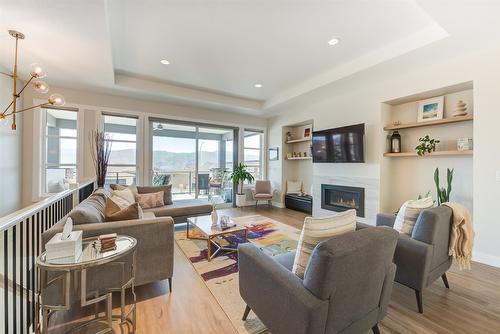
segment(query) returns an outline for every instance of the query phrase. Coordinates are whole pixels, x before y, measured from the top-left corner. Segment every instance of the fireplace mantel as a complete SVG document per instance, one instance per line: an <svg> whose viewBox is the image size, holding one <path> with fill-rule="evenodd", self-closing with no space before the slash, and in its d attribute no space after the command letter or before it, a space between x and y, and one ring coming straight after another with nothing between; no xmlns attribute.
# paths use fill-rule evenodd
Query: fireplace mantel
<svg viewBox="0 0 500 334"><path fill-rule="evenodd" d="M365 217L365 189L358 187L342 186L338 185L322 184L321 187L321 208L323 209L340 212L355 208L358 217Z"/></svg>

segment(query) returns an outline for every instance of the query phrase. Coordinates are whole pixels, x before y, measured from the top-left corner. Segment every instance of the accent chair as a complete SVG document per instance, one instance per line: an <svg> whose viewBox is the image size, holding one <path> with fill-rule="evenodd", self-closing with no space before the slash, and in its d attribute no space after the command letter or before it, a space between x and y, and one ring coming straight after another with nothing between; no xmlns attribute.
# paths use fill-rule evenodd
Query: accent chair
<svg viewBox="0 0 500 334"><path fill-rule="evenodd" d="M251 309L273 334L364 333L371 328L374 334L379 334L378 322L385 316L391 295L396 267L392 261L399 233L387 227L370 227L332 237L318 244L310 257L303 280L291 272L296 252L292 252L272 257L267 255L251 243L239 245L239 285L240 293L247 305L243 317L245 321Z"/></svg>
<svg viewBox="0 0 500 334"><path fill-rule="evenodd" d="M256 209L258 205L258 201L263 201L263 200L267 201L269 206L271 207L271 202L273 198L274 194L274 190L272 189L271 182L268 180L257 180L255 183L255 187L252 191L252 195L253 199L256 203Z"/></svg>
<svg viewBox="0 0 500 334"><path fill-rule="evenodd" d="M397 245L394 257L394 262L397 266L395 281L415 290L416 299L419 313L423 313L422 294L423 289L429 286L437 279L441 277L446 288L449 289L449 286L446 274L452 263L452 258L448 255L448 251L452 216L452 210L446 206L439 206L424 210L420 213L413 230L411 236L400 234ZM384 226L393 227L396 217L392 214L377 214L376 226Z"/></svg>

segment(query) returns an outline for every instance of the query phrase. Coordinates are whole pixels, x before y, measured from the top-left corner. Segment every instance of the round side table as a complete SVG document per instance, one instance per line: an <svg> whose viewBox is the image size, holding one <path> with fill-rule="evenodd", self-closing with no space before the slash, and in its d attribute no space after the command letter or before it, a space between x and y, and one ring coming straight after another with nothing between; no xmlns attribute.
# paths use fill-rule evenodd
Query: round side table
<svg viewBox="0 0 500 334"><path fill-rule="evenodd" d="M134 289L135 279L137 240L132 237L120 235L116 240L116 250L100 252L92 246L96 238L84 239L82 243L83 252L79 258L75 261L65 259L47 260L45 251L37 259L37 265L40 271L40 306L42 313L42 324L41 333L46 334L48 330L48 321L53 312L61 310L69 310L71 305L71 288L72 273L81 277L79 290L81 306L96 305L95 317L68 331L75 332L84 327L96 322L107 321L107 327L96 334L112 332L112 292L121 292L121 313L119 317L122 324L128 321L132 324L134 334L136 330L136 297ZM120 266L124 276L126 266L130 265L130 277L122 277L120 287L107 289L106 293L100 295L95 291L91 292L87 291L87 270L102 265ZM59 305L49 305L44 299L44 292L59 281L64 302ZM125 293L128 288L132 290L133 302L128 312L125 312ZM101 300L106 303L105 316L99 317L98 304ZM131 264L121 260L130 253L132 257ZM89 295L94 295L92 299L87 299ZM52 273L50 279L48 273Z"/></svg>

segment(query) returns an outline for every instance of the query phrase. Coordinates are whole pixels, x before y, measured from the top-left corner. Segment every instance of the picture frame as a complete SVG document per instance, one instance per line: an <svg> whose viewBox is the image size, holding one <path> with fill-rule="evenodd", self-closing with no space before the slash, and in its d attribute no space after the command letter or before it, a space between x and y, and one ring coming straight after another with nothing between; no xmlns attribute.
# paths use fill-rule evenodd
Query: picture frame
<svg viewBox="0 0 500 334"><path fill-rule="evenodd" d="M304 127L303 137L304 139L309 138L311 138L312 131L311 127L306 127L305 129Z"/></svg>
<svg viewBox="0 0 500 334"><path fill-rule="evenodd" d="M277 147L273 147L275 148L269 148L269 161L275 161L279 160L279 148Z"/></svg>
<svg viewBox="0 0 500 334"><path fill-rule="evenodd" d="M424 122L443 119L444 101L444 96L440 96L432 98L418 101L418 113L417 122Z"/></svg>

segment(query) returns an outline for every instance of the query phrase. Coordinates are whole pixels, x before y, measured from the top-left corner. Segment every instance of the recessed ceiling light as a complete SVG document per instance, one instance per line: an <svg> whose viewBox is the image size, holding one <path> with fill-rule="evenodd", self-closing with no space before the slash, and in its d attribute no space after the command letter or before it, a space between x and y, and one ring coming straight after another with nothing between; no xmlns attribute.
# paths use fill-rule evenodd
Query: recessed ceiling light
<svg viewBox="0 0 500 334"><path fill-rule="evenodd" d="M170 63L171 62L165 59L164 59L159 62L164 65L169 65Z"/></svg>
<svg viewBox="0 0 500 334"><path fill-rule="evenodd" d="M257 88L261 88L264 86L262 84L258 83L254 84L254 87Z"/></svg>
<svg viewBox="0 0 500 334"><path fill-rule="evenodd" d="M329 40L328 43L331 46L337 45L340 41L340 39L338 38L333 38Z"/></svg>

